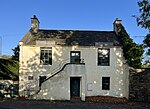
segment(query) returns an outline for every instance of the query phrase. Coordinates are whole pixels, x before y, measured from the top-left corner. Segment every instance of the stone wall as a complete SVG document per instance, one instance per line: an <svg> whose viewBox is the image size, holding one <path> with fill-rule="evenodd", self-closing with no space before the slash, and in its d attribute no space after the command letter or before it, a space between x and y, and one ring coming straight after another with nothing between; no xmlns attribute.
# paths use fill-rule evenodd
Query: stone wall
<svg viewBox="0 0 150 109"><path fill-rule="evenodd" d="M149 102L150 102L150 69L130 69L129 84L129 100L134 101Z"/></svg>

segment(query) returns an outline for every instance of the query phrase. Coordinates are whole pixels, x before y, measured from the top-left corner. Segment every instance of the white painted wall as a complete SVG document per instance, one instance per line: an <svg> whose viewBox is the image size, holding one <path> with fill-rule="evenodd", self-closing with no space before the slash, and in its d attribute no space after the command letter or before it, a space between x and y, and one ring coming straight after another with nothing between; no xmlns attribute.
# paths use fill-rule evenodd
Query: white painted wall
<svg viewBox="0 0 150 109"><path fill-rule="evenodd" d="M110 49L110 66L97 66L98 48L99 47L93 47L87 46L89 47L77 46L53 46L52 49L52 56L53 60L52 65L40 65L40 46L27 46L21 45L20 48L20 68L19 73L20 91L20 95L24 95L24 91L22 91L28 87L34 87L30 89L34 89L38 90L38 78L41 74L42 75L50 76L51 72L60 70L56 68L58 68L64 64L60 65L60 63L65 62L63 63L70 62L70 51L80 51L81 53L81 58L85 60L84 61L85 65L67 65L64 70L47 81L42 84L42 89L39 94L34 98L38 99L42 99L63 100L70 100L70 77L81 77L81 91L80 89L81 94L80 96L82 100L85 100L85 96L96 96L100 95L109 96L120 97L124 97L128 98L128 67L125 63L121 47L109 47ZM106 77L110 77L110 90L108 91L102 90L102 77ZM34 80L32 81L28 81L28 75L32 75L34 76ZM28 86L25 84L33 82L33 84ZM90 85L91 90L87 90L88 86L89 83Z"/></svg>
<svg viewBox="0 0 150 109"><path fill-rule="evenodd" d="M65 70L61 72L42 84L42 89L40 93L36 96L35 95L35 99L42 99L40 98L44 99L57 100L70 100L70 77L80 77L81 79L81 83L80 96L83 101L85 100L85 73L84 69L85 71L85 66L83 65L69 65L64 69Z"/></svg>

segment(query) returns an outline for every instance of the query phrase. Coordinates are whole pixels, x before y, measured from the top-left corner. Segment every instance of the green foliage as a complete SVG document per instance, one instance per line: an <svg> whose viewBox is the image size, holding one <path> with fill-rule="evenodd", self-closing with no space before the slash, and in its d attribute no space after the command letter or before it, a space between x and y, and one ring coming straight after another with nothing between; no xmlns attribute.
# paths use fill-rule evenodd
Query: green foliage
<svg viewBox="0 0 150 109"><path fill-rule="evenodd" d="M134 15L133 17L135 17L137 22L138 26L142 26L141 27L149 30L150 32L150 4L148 0L143 0L138 2L139 10L140 15L138 16Z"/></svg>
<svg viewBox="0 0 150 109"><path fill-rule="evenodd" d="M13 50L12 48L14 55L12 55L12 59L20 61L19 60L19 51L20 53L19 45L17 45L17 48L16 46Z"/></svg>
<svg viewBox="0 0 150 109"><path fill-rule="evenodd" d="M144 46L146 47L150 47L150 34L147 34L143 42L144 42Z"/></svg>
<svg viewBox="0 0 150 109"><path fill-rule="evenodd" d="M147 36L146 34L144 41L143 39L143 44L146 49L144 50L146 50L145 63L145 64L150 65L150 60L149 62L150 58L150 2L147 0L142 0L138 2L137 1L139 8L139 15L138 16L136 15L132 16L135 17L137 22L138 26L142 26L140 27L147 29L149 32Z"/></svg>
<svg viewBox="0 0 150 109"><path fill-rule="evenodd" d="M146 52L145 60L144 64L148 66L149 68L150 66L150 34L147 34L144 40L143 39L144 44L143 44L146 49L147 49Z"/></svg>
<svg viewBox="0 0 150 109"><path fill-rule="evenodd" d="M143 41L144 43L144 47L147 48L148 48L147 53L149 56L150 54L150 34L147 34L144 39Z"/></svg>
<svg viewBox="0 0 150 109"><path fill-rule="evenodd" d="M122 28L120 32L119 33L123 47L123 51L125 59L126 59L128 64L129 64L129 66L136 68L140 68L142 64L141 61L142 63L142 56L144 52L142 45L139 45L133 42L133 41L127 33L123 26L121 24L121 28Z"/></svg>

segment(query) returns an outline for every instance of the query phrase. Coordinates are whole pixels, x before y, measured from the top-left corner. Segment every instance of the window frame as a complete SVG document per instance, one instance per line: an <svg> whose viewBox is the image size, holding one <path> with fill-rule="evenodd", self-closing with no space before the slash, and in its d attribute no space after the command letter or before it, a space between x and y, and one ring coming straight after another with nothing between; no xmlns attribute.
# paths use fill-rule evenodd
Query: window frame
<svg viewBox="0 0 150 109"><path fill-rule="evenodd" d="M110 48L98 48L97 53L97 65L100 66L110 66ZM102 54L101 55L99 51L101 50L107 50L108 51L107 55ZM105 57L104 58L104 56L105 56Z"/></svg>
<svg viewBox="0 0 150 109"><path fill-rule="evenodd" d="M81 59L81 52L79 51L70 51L70 63L80 63ZM75 62L75 59L79 59L77 60ZM74 56L71 55L74 54Z"/></svg>
<svg viewBox="0 0 150 109"><path fill-rule="evenodd" d="M102 90L110 90L110 77L102 77Z"/></svg>
<svg viewBox="0 0 150 109"><path fill-rule="evenodd" d="M52 65L52 47L41 47L40 50L40 64L45 65ZM43 53L43 54L42 55L42 53Z"/></svg>

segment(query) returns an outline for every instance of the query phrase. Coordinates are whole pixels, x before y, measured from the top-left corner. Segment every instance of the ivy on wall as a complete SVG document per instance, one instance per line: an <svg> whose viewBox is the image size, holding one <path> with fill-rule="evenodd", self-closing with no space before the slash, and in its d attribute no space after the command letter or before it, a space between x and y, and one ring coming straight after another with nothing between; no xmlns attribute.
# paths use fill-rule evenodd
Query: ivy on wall
<svg viewBox="0 0 150 109"><path fill-rule="evenodd" d="M142 45L141 45L134 43L133 39L130 38L130 37L123 26L120 24L119 23L119 27L121 27L121 29L118 33L120 37L122 45L123 45L123 50L124 56L129 66L133 67L134 68L140 68L142 65L142 58L144 51Z"/></svg>

